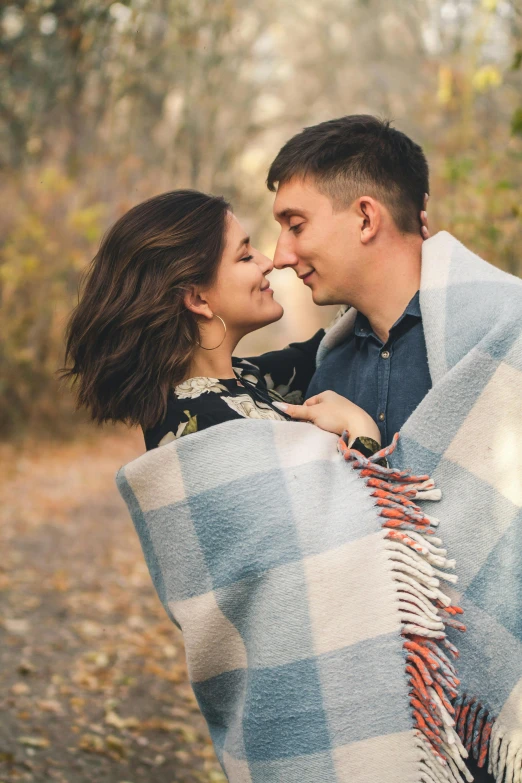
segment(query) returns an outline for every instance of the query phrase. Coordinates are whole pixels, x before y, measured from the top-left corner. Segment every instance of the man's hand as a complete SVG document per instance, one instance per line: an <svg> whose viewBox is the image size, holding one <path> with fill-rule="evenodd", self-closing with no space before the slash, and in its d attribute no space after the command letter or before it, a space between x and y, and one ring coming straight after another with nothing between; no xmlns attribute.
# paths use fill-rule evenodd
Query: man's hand
<svg viewBox="0 0 522 783"><path fill-rule="evenodd" d="M296 420L310 422L324 430L340 435L347 429L349 435L349 446L358 437L364 436L371 438L381 444L380 432L374 420L361 408L342 396L332 391L326 391L309 399L302 405L293 405L275 402L274 405Z"/></svg>
<svg viewBox="0 0 522 783"><path fill-rule="evenodd" d="M421 226L421 234L424 239L430 239L430 234L428 225L427 206L429 196L426 192L424 195L424 207L423 212L422 210L420 214Z"/></svg>

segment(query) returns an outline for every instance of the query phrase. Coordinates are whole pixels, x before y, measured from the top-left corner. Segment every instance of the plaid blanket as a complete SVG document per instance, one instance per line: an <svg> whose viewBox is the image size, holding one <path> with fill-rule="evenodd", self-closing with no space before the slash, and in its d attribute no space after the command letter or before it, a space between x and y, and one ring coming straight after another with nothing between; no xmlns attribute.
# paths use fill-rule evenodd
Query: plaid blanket
<svg viewBox="0 0 522 783"><path fill-rule="evenodd" d="M438 520L422 511L416 500L437 501L441 496L427 475L416 476L377 464L383 454L392 454L395 444L369 459L347 447L346 442L305 423L241 420L224 423L150 451L118 471L117 484L133 518L156 590L169 616L183 630L190 679L222 765L231 783L427 783L462 780L464 750L455 730L454 712L450 701L457 691L456 650L445 631L459 625L458 612L442 584L454 583L453 565L435 532Z"/></svg>
<svg viewBox="0 0 522 783"><path fill-rule="evenodd" d="M454 705L458 734L469 752L483 764L489 747L488 769L499 782L518 783L522 780L522 282L479 259L445 231L424 242L420 300L433 388L405 424L391 464L400 467L414 465L416 469L431 474L444 495L437 509L441 533L457 564L458 584L447 592L464 610L465 634L450 627L446 637L460 649L458 664L460 684ZM355 313L351 309L328 333L319 348L318 361L352 329Z"/></svg>

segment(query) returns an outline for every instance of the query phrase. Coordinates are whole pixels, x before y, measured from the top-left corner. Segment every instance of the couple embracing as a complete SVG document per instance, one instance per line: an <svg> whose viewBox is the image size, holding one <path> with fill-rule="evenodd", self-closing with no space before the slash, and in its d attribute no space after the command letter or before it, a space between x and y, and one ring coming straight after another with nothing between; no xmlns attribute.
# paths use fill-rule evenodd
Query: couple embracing
<svg viewBox="0 0 522 783"><path fill-rule="evenodd" d="M275 192L274 215L281 229L273 261L256 251L225 199L192 191L172 191L131 208L108 232L93 262L67 332L66 374L77 381L78 399L98 422L121 421L142 426L147 452L117 472L118 488L129 507L156 590L170 618L183 630L190 678L220 761L230 783L421 783L522 780L522 497L521 476L522 284L480 259L444 231L428 239L424 197L429 191L428 166L421 147L385 122L357 114L307 128L285 144L269 169L268 188ZM351 305L328 331L279 351L240 360L232 355L241 337L282 317L268 278L273 269L292 267L319 304Z"/></svg>

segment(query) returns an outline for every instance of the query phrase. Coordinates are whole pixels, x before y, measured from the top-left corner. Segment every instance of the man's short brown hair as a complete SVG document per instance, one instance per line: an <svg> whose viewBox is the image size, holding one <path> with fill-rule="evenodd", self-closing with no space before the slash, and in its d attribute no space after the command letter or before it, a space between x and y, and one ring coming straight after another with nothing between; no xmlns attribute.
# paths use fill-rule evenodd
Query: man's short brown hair
<svg viewBox="0 0 522 783"><path fill-rule="evenodd" d="M429 192L429 174L428 163L421 147L403 133L391 127L390 122L370 115L350 115L308 127L293 137L283 146L270 167L266 184L271 191L294 178L310 178L319 190L330 198L336 209L345 209L357 198L365 195L374 197L388 208L399 230L406 233L418 233L420 229L420 215L424 202L424 194Z"/></svg>

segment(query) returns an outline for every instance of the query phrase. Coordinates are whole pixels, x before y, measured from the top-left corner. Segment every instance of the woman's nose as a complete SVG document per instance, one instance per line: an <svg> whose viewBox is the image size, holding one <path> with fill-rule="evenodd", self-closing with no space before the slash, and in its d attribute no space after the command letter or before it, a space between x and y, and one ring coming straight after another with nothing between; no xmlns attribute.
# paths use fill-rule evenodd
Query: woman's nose
<svg viewBox="0 0 522 783"><path fill-rule="evenodd" d="M268 257L262 254L263 253L256 252L255 259L263 274L265 275L269 273L273 270L274 266L273 261Z"/></svg>

